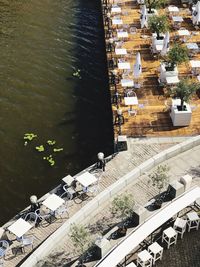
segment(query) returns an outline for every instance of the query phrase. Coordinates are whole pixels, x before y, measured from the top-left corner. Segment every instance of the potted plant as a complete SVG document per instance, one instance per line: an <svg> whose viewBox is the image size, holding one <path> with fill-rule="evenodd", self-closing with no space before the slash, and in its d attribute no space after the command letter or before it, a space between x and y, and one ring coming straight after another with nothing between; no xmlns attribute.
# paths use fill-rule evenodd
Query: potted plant
<svg viewBox="0 0 200 267"><path fill-rule="evenodd" d="M173 71L175 69L176 65L180 64L184 62L188 62L189 60L189 52L187 47L179 44L174 44L172 48L169 51L167 55L166 68L166 70Z"/></svg>
<svg viewBox="0 0 200 267"><path fill-rule="evenodd" d="M148 13L151 14L156 13L155 10L156 8L160 8L160 7L165 5L168 1L166 0L145 0L145 3L148 9Z"/></svg>
<svg viewBox="0 0 200 267"><path fill-rule="evenodd" d="M149 178L151 179L152 185L156 187L159 191L158 198L155 200L154 205L156 208L160 208L162 204L163 201L161 197L161 192L166 185L168 184L169 180L169 178L168 173L169 169L168 165L159 165L153 173L149 174Z"/></svg>
<svg viewBox="0 0 200 267"><path fill-rule="evenodd" d="M155 31L156 35L156 39L159 40L165 39L163 38L165 37L161 36L161 33L164 33L168 31L169 30L169 26L168 19L165 15L157 16L153 15L155 16L150 17L148 21L148 25L150 29L154 34Z"/></svg>
<svg viewBox="0 0 200 267"><path fill-rule="evenodd" d="M127 230L126 223L125 224L126 219L130 217L131 216L133 212L133 208L135 203L133 199L132 195L128 194L129 195L125 194L126 195L121 195L114 198L112 202L112 207L111 209L113 214L116 214L118 218L119 217L121 218L122 222L118 230L118 233L124 235L125 235Z"/></svg>
<svg viewBox="0 0 200 267"><path fill-rule="evenodd" d="M88 249L91 245L90 235L88 231L84 226L80 225L72 224L70 229L70 233L69 235L76 250L80 255L80 266L85 266L83 265L84 261L84 254Z"/></svg>
<svg viewBox="0 0 200 267"><path fill-rule="evenodd" d="M190 124L192 113L190 106L188 103L191 98L198 88L198 84L193 82L189 79L182 79L177 85L177 86L171 89L171 96L174 98L178 98L180 103L179 105L173 105L173 100L172 103L171 111L170 115L174 126L186 126Z"/></svg>
<svg viewBox="0 0 200 267"><path fill-rule="evenodd" d="M170 77L177 76L178 74L178 72L177 65L188 61L189 59L189 53L187 47L179 44L174 44L167 54L166 61L161 63L160 70L160 80L161 82L165 82L166 81L166 77Z"/></svg>

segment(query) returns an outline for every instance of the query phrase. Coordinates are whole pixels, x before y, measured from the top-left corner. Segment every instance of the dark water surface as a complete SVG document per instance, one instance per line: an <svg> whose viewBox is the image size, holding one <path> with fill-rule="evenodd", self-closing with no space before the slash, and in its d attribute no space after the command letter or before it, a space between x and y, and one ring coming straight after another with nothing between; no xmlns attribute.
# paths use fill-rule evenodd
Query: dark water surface
<svg viewBox="0 0 200 267"><path fill-rule="evenodd" d="M100 0L0 0L0 138L1 142L0 149L0 220L1 224L9 219L28 204L30 195L35 193L39 197L58 184L62 177L68 174L74 174L91 164L95 162L97 153L102 150L107 155L113 153L113 136L112 121L109 92L107 80L107 74ZM58 147L63 147L64 151L56 154L51 152L51 147L40 153L35 150L35 146L45 144L48 139L55 139ZM28 132L33 132L39 136L24 147L23 135ZM51 168L42 157L51 154L55 155L56 165ZM73 78L72 73L80 68L82 79Z"/></svg>

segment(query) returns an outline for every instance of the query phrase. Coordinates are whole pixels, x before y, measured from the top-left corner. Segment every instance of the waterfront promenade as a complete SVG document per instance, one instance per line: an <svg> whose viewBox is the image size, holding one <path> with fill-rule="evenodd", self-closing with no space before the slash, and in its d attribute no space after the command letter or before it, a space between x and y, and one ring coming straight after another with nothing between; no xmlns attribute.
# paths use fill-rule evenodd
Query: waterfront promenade
<svg viewBox="0 0 200 267"><path fill-rule="evenodd" d="M170 168L170 181L179 180L182 175L186 174L190 174L193 178L192 185L196 185L200 186L200 163L199 159L200 151L200 145L190 150L184 152L162 163L167 164ZM38 263L37 267L46 266L51 266L52 262L58 265L62 262L64 266L64 264L69 264L65 266L73 266L73 261L76 261L77 256L68 236L67 234L58 245L54 248L49 256L45 259ZM99 210L94 212L97 214L88 220L86 219L80 223L84 224L90 231L91 235L94 241L97 236L102 234L112 225L116 224L116 218L112 216L110 209L110 202L99 208ZM149 182L148 174L151 172L147 172L138 178L135 183L130 185L123 189L120 193L131 193L134 197L136 203L143 206L151 199L158 194L158 190L153 187ZM111 169L113 173L116 165L120 165L121 168L126 169L127 163L130 159L126 157L126 152L121 152L123 153L113 160L107 165L109 174ZM188 262L199 262L199 258L196 258L196 253L192 254L193 249L188 247L189 246L184 246L184 238L177 251L173 253L177 255L181 253L187 253L188 257L186 261L186 265L182 266L187 266ZM86 264L86 266L94 266L97 261L91 261ZM115 240L110 240L113 246L121 240L119 239ZM165 263L163 260L162 265L164 266L168 266L169 260ZM176 260L174 264L172 261L172 266L178 266ZM197 241L195 241L196 247L198 247ZM190 238L188 233L186 239ZM122 158L127 160L121 161ZM194 235L190 237L194 239ZM130 232L132 229L127 230Z"/></svg>
<svg viewBox="0 0 200 267"><path fill-rule="evenodd" d="M183 140L188 138L175 139L171 138L162 140L156 138L145 142L135 139L130 138L128 141L128 145L129 149L116 155L111 161L107 163L106 167L106 171L102 175L100 183L100 189L99 193L106 189L112 184L139 165L143 162L160 152ZM34 248L36 248L49 236L60 227L63 223L69 219L68 217L64 216L63 220L57 220L51 224L46 224L30 230L28 234L35 236L34 243ZM11 267L15 266L21 262L26 257L31 250L28 247L25 254L21 254L19 250L15 257L16 247L19 245L17 241L15 236L9 234L9 239L14 241L11 245L4 264L4 267ZM72 202L73 205L71 205L68 210L70 218L71 217L89 202L90 199L79 204ZM13 222L11 221L5 225L7 226ZM153 192L149 192L149 196L151 196ZM43 198L47 197L48 193L45 197ZM69 239L67 236L67 240Z"/></svg>

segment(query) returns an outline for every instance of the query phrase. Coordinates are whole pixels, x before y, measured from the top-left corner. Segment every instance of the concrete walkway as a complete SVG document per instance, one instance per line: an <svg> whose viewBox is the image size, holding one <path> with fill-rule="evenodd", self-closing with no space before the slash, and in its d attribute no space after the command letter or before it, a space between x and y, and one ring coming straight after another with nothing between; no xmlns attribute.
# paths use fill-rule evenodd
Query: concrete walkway
<svg viewBox="0 0 200 267"><path fill-rule="evenodd" d="M154 146L155 150L158 145L165 147L167 143L157 144L152 144L152 140L145 143L138 140L140 144L136 142L134 145L134 139L129 139L129 151L120 153L111 161L107 164L107 173L103 174L109 177L114 183L118 176L123 177L123 171L131 170L133 166L139 164L140 160L144 161L143 157L148 151L152 151ZM190 174L193 178L193 185L200 185L200 145L194 148L182 153L177 156L166 161L162 164L168 164L170 168L169 175L170 173L170 181L179 179L183 174ZM60 266L66 266L72 266L73 260L75 260L77 256L75 252L72 244L68 235L65 235L59 245L54 249L49 257L42 261L36 266ZM110 208L110 202L95 211L95 215L92 220L89 221L85 220L81 223L86 225L90 231L92 240L98 235L102 234L113 225L117 222L111 213ZM135 183L121 191L121 193L131 193L138 204L143 206L151 199L158 194L158 190L156 189L149 183L148 172L138 178ZM120 239L116 240L112 240L112 245L115 245ZM87 263L87 266L93 266L96 262ZM146 147L146 152L141 149L142 147Z"/></svg>

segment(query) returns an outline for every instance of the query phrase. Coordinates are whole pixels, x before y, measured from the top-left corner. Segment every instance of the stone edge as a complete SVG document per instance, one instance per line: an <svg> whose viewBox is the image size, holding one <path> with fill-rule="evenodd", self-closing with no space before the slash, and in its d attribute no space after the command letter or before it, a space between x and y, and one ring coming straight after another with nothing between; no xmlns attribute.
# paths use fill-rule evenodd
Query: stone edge
<svg viewBox="0 0 200 267"><path fill-rule="evenodd" d="M81 209L68 220L58 229L50 236L29 256L24 263L19 266L24 267L31 267L36 265L40 261L47 256L50 252L61 239L69 232L71 224L76 223L80 223L87 218L99 207L111 198L116 194L120 192L123 188L132 183L136 182L136 179L142 175L143 173L148 171L164 161L177 155L187 150L191 149L200 144L200 134L199 136L191 137L190 139L169 148L161 152L144 162L110 186L102 192Z"/></svg>

